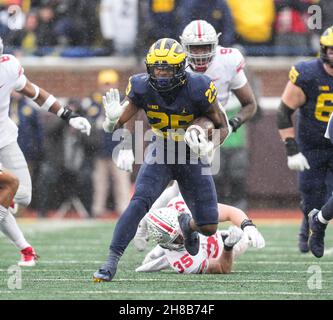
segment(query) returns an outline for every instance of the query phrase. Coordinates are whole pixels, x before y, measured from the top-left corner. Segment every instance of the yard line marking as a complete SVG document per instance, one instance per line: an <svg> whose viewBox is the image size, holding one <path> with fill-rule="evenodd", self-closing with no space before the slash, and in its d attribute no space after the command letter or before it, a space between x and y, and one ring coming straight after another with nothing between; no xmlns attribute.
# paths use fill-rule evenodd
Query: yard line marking
<svg viewBox="0 0 333 320"><path fill-rule="evenodd" d="M240 274L244 273L249 274L257 274L255 273L262 274L269 274L282 273L280 274L289 273L303 273L308 274L308 271L298 270L278 270L270 271L262 270L264 271L254 270L236 270L231 273L233 274ZM23 269L22 271L25 273L36 273L45 272L49 273L54 272L65 272L63 271L70 272L77 272L77 270L69 271L70 270L60 269L38 269L38 267L34 269ZM78 271L83 272L92 272L95 270L93 269L81 269ZM333 274L333 271L321 271L321 273L326 274ZM7 269L1 269L0 267L0 272L6 272L9 270Z"/></svg>
<svg viewBox="0 0 333 320"><path fill-rule="evenodd" d="M255 291L247 291L243 292L235 291L237 292L229 291L165 291L167 290L159 291L144 291L122 290L117 290L93 291L83 290L85 291L77 290L78 291L72 290L73 291L61 292L53 291L53 293L60 293L64 295L69 294L133 294L137 296L141 294L152 294L155 296L160 294L171 295L189 295L189 294L202 296L207 295L225 295L229 296L231 295L244 296L248 295L252 296L261 295L267 296L266 295L280 296L278 295L287 296L312 296L319 297L323 295L328 296L333 296L333 292L325 292L324 294L321 292L312 293L306 292L307 293L299 292L292 292L284 291L280 292L272 291L259 292ZM14 294L18 293L18 290L5 290L0 292L0 294L14 293Z"/></svg>
<svg viewBox="0 0 333 320"><path fill-rule="evenodd" d="M282 280L273 279L275 280L270 279L266 280L262 279L252 279L242 280L226 279L222 280L210 279L186 279L185 277L182 279L169 279L166 281L173 283L185 282L200 283L204 282L205 283L209 282L218 283L277 283L304 283L304 280L287 280L281 279ZM23 281L28 282L72 282L83 281L87 282L87 281L91 282L92 278L83 277L75 278L72 277L67 279L63 278L41 278L27 279L23 279ZM125 279L119 278L121 279L115 279L112 281L113 283L118 282L159 282L167 280L165 279ZM329 283L333 282L333 280L323 280L324 283Z"/></svg>

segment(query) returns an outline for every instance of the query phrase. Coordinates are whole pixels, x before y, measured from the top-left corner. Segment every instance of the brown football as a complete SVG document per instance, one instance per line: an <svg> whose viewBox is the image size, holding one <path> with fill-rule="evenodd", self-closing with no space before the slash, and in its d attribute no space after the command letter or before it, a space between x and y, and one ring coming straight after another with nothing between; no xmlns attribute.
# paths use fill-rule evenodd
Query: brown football
<svg viewBox="0 0 333 320"><path fill-rule="evenodd" d="M203 116L201 117L199 117L193 120L190 125L196 125L200 127L205 130L206 136L208 133L208 139L211 139L212 137L213 129L215 129L214 123L208 118Z"/></svg>

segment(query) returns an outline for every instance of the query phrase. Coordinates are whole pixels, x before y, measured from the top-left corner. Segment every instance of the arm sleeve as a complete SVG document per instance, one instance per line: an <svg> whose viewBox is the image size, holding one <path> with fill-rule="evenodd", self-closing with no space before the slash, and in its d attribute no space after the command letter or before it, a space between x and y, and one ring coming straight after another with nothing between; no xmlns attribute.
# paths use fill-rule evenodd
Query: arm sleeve
<svg viewBox="0 0 333 320"><path fill-rule="evenodd" d="M128 97L136 106L141 108L140 100L137 95L135 90L136 88L137 83L136 77L130 77L128 83L126 90L126 97Z"/></svg>
<svg viewBox="0 0 333 320"><path fill-rule="evenodd" d="M234 69L234 75L231 81L230 86L231 90L235 90L240 88L244 86L248 81L246 76L244 70L246 63L244 57L241 52L237 49L232 48L232 53L232 60L231 58L232 65L231 69Z"/></svg>

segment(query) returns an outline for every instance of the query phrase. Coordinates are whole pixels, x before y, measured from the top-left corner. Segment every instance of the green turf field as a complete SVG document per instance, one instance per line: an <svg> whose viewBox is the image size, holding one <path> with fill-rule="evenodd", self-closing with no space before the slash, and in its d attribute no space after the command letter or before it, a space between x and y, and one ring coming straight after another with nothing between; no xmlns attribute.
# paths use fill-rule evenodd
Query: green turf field
<svg viewBox="0 0 333 320"><path fill-rule="evenodd" d="M131 244L120 263L117 275L112 283L92 283L92 273L105 261L114 223L107 221L63 221L49 220L28 222L20 220L20 224L30 242L33 244L41 258L38 267L22 269L22 289L8 289L8 283L15 274L8 274L8 268L16 263L18 256L17 251L1 234L0 239L1 260L0 265L0 299L139 299L150 300L177 299L204 300L233 299L333 299L333 252L319 260L309 254L303 255L299 254L296 248L297 225L274 222L257 223L266 239L266 248L262 250L251 249L235 263L234 273L227 275L175 275L171 270L155 273L137 274L134 270L141 262L145 254L136 251ZM308 283L314 284L311 270L321 268L322 288L308 289ZM333 247L333 233L330 227L327 233L327 247Z"/></svg>

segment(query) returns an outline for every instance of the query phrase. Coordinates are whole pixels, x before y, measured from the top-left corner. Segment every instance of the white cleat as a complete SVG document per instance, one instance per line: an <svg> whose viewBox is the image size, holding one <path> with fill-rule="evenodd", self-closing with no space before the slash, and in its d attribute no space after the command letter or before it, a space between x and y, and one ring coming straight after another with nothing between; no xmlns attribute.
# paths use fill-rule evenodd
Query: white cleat
<svg viewBox="0 0 333 320"><path fill-rule="evenodd" d="M37 255L32 247L28 247L22 250L21 251L21 259L18 263L18 266L25 267L32 267L36 265L38 259L38 255Z"/></svg>

